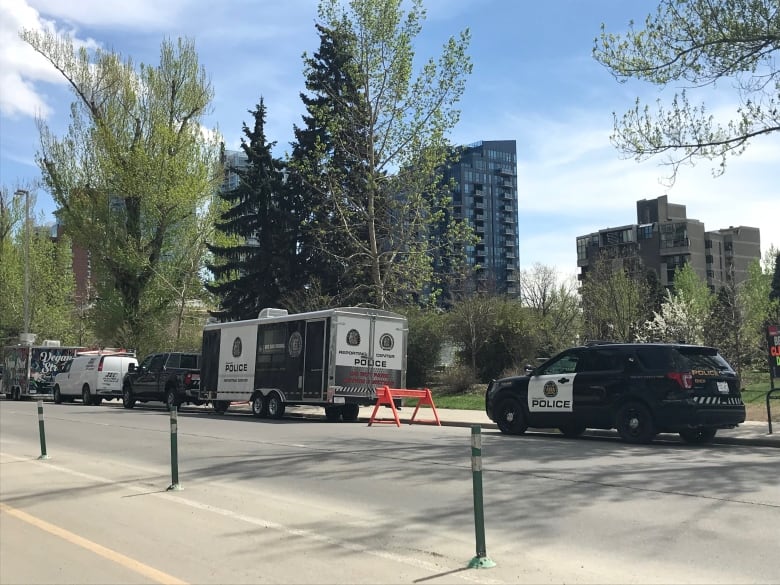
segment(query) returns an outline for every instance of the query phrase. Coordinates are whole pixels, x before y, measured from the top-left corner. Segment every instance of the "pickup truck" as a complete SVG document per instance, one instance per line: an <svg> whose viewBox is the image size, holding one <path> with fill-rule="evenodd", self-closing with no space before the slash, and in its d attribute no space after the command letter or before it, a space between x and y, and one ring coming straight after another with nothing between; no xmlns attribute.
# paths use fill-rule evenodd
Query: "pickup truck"
<svg viewBox="0 0 780 585"><path fill-rule="evenodd" d="M158 401L164 402L169 410L187 402L200 405L198 398L200 386L200 353L164 352L147 355L138 366L131 365L124 377L122 396L124 408L131 409L137 402Z"/></svg>

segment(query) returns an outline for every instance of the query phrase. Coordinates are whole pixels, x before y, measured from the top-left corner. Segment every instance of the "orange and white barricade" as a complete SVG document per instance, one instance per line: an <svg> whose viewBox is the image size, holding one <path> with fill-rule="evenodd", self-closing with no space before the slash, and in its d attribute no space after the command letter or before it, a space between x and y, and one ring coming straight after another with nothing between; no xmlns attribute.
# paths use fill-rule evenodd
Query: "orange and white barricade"
<svg viewBox="0 0 780 585"><path fill-rule="evenodd" d="M429 389L426 388L421 390L411 389L396 389L385 386L376 389L377 399L376 404L369 420L368 425L377 424L394 424L400 428L401 424L397 409L395 405L394 399L406 397L419 399L409 423L433 424L441 426L441 423ZM415 420L417 413L422 405L430 406L434 417L434 420ZM382 406L386 406L390 408L393 415L393 419L380 419L376 417L377 411Z"/></svg>

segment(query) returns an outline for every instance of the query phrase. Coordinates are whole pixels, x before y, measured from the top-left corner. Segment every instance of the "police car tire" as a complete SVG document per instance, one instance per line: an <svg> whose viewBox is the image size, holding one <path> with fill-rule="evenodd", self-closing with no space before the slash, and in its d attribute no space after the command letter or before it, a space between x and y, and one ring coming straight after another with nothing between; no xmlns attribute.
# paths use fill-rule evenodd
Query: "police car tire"
<svg viewBox="0 0 780 585"><path fill-rule="evenodd" d="M680 431L679 434L683 441L690 444L702 444L710 442L715 436L717 432L717 429L711 428L700 428L696 429L688 429Z"/></svg>
<svg viewBox="0 0 780 585"><path fill-rule="evenodd" d="M640 402L632 401L621 406L617 413L616 418L615 426L621 438L628 443L641 444L646 444L651 442L657 433L653 419L652 414L646 405Z"/></svg>
<svg viewBox="0 0 780 585"><path fill-rule="evenodd" d="M581 436L585 432L586 428L585 424L574 422L570 422L558 428L562 435L568 438L575 438Z"/></svg>
<svg viewBox="0 0 780 585"><path fill-rule="evenodd" d="M509 397L501 400L496 406L496 422L500 431L506 434L516 435L520 435L524 434L528 427L522 408L520 401L513 397Z"/></svg>

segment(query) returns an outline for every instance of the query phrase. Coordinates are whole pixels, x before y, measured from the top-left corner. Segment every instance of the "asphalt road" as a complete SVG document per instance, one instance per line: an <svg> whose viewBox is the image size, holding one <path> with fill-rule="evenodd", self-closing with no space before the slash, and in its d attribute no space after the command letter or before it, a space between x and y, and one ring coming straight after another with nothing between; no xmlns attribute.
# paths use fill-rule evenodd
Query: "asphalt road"
<svg viewBox="0 0 780 585"><path fill-rule="evenodd" d="M126 411L114 402L101 407L44 404L48 460L41 460L36 403L0 401L0 583L777 583L780 579L780 453L777 449L730 445L691 446L674 443L633 446L608 438L567 439L557 436L508 437L487 429L482 433L484 507L487 554L498 566L490 569L466 569L476 550L469 428L343 424L289 418L275 422L238 414L223 416L186 410L178 415L178 478L182 491L171 491L170 416L160 406Z"/></svg>

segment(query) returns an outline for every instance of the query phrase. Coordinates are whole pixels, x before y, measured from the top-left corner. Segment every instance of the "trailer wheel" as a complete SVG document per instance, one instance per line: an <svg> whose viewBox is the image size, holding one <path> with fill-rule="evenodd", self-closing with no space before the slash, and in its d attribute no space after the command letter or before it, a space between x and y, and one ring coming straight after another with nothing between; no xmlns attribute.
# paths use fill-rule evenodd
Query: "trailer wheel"
<svg viewBox="0 0 780 585"><path fill-rule="evenodd" d="M279 419L283 417L285 409L285 405L282 401L278 393L272 392L266 399L268 416L273 419Z"/></svg>
<svg viewBox="0 0 780 585"><path fill-rule="evenodd" d="M252 414L256 417L261 418L267 416L266 407L266 402L261 392L256 392L251 401L251 408Z"/></svg>
<svg viewBox="0 0 780 585"><path fill-rule="evenodd" d="M326 420L329 422L339 422L342 416L343 410L342 406L325 406L325 412Z"/></svg>
<svg viewBox="0 0 780 585"><path fill-rule="evenodd" d="M349 403L344 405L342 413L342 417L344 422L354 422L358 420L359 413L360 409L358 404Z"/></svg>
<svg viewBox="0 0 780 585"><path fill-rule="evenodd" d="M225 414L230 406L230 402L228 401L217 400L212 403L214 410L217 414Z"/></svg>

